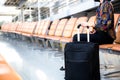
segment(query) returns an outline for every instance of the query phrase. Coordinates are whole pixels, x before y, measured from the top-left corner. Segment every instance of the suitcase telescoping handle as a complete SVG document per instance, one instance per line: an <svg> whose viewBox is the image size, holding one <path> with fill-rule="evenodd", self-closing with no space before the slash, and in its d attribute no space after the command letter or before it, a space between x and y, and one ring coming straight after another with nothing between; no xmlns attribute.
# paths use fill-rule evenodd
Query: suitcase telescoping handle
<svg viewBox="0 0 120 80"><path fill-rule="evenodd" d="M77 27L77 41L80 42L80 34L79 30L81 25L80 23ZM87 27L87 42L90 42L90 35L89 30L89 26L85 26Z"/></svg>

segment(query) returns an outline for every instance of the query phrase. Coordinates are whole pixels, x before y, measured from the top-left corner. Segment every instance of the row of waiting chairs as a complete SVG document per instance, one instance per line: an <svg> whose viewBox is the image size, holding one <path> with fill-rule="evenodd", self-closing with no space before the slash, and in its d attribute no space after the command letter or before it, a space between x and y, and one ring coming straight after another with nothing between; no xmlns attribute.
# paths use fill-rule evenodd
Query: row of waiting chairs
<svg viewBox="0 0 120 80"><path fill-rule="evenodd" d="M93 24L95 19L95 16L93 16L88 19L88 17L84 16L85 17L73 18L67 19L55 20L52 22L48 20L42 20L39 22L31 22L15 23L11 23L3 24L1 28L1 31L4 32L11 33L15 33L21 35L30 37L34 37L38 39L48 40L54 42L54 41L61 42L71 42L72 40L73 35L76 34L77 30L77 25L82 23L83 22L87 22L91 24ZM120 14L114 14L114 27L116 28L118 20L119 20ZM80 28L80 32L86 33L86 29L82 27ZM107 45L100 45L100 48L106 48ZM118 30L117 32L119 32L119 27ZM44 40L43 43L45 43ZM111 47L112 46L108 47L111 48Z"/></svg>
<svg viewBox="0 0 120 80"><path fill-rule="evenodd" d="M67 40L63 38L68 38L70 43L71 39L71 37L75 34L76 30L76 26L82 22L85 22L89 19L86 17L81 17L79 18L74 18L68 19L56 20L51 23L52 22L48 20L46 21L43 20L39 22L29 22L19 23L15 23L3 24L1 30L3 32L15 33L18 34L31 37L36 37L40 39L40 38L44 39L43 38L51 40L57 40L62 41Z"/></svg>

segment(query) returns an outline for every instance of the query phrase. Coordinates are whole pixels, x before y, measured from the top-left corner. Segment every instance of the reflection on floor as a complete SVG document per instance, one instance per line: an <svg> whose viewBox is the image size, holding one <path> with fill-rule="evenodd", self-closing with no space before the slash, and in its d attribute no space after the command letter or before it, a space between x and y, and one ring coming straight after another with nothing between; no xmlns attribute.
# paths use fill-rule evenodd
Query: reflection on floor
<svg viewBox="0 0 120 80"><path fill-rule="evenodd" d="M22 78L24 80L64 80L64 73L65 75L64 71L61 71L59 70L62 65L64 64L63 57L63 52L56 51L50 50L52 49L47 49L40 47L39 48L34 46L29 42L25 41L21 41L17 39L5 38L7 37L0 36L0 53L6 60ZM112 77L106 77L102 76L105 70L102 70L101 68L101 72L102 80L120 80L120 77L116 76Z"/></svg>

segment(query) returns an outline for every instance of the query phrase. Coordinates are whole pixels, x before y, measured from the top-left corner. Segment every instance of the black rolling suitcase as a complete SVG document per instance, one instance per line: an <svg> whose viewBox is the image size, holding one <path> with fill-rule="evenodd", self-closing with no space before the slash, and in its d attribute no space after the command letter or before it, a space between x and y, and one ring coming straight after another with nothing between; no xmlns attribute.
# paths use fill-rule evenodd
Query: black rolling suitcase
<svg viewBox="0 0 120 80"><path fill-rule="evenodd" d="M65 62L65 80L100 80L100 76L99 61L99 45L95 43L89 42L89 40L88 38L88 42L79 42L79 34L78 36L78 42L71 42L66 44L64 52ZM89 33L88 32L88 36L89 38Z"/></svg>

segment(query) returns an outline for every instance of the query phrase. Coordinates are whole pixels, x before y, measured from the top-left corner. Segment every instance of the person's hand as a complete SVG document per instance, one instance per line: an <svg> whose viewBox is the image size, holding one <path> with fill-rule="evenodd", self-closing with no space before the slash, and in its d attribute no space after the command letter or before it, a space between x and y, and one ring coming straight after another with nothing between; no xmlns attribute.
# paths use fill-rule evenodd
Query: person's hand
<svg viewBox="0 0 120 80"><path fill-rule="evenodd" d="M91 31L90 29L90 34L93 34L97 32L95 31L97 30L93 29Z"/></svg>

